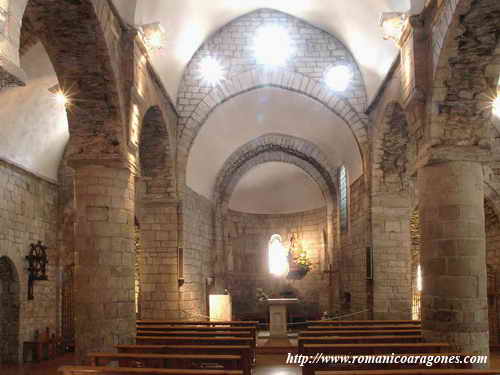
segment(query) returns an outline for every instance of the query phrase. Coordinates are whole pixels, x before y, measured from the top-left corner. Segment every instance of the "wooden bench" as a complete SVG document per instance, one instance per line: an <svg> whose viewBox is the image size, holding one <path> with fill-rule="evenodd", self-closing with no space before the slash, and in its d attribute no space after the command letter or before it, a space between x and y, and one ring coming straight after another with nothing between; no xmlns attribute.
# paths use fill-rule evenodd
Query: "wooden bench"
<svg viewBox="0 0 500 375"><path fill-rule="evenodd" d="M155 330L157 331L145 330L137 330L137 336L169 336L200 337L223 337L221 336L230 337L254 337L251 331L222 331L224 330L207 332L201 331L163 331Z"/></svg>
<svg viewBox="0 0 500 375"><path fill-rule="evenodd" d="M450 344L439 342L428 343L374 343L352 344L304 344L302 350L301 354L312 355L316 355L316 353L322 353L326 355L351 355L388 354L394 353L398 354L415 353L430 353L428 352L438 353L449 352Z"/></svg>
<svg viewBox="0 0 500 375"><path fill-rule="evenodd" d="M104 367L76 366L63 366L57 370L64 375L85 375L104 374L127 375L243 375L243 370L217 370L183 369L168 369L150 368Z"/></svg>
<svg viewBox="0 0 500 375"><path fill-rule="evenodd" d="M250 337L198 337L194 336L190 337L182 336L169 337L153 336L136 336L136 343L140 344L167 345L211 345L209 344L218 345L248 345L255 349L256 343L254 339Z"/></svg>
<svg viewBox="0 0 500 375"><path fill-rule="evenodd" d="M189 325L181 326L157 325L145 325L137 328L138 330L157 331L176 331L180 332L185 331L210 332L219 331L238 332L245 331L249 331L253 334L251 336L256 338L256 326L236 327L232 327L224 326L220 327L200 326L187 326Z"/></svg>
<svg viewBox="0 0 500 375"><path fill-rule="evenodd" d="M137 326L152 325L169 325L178 326L183 325L206 326L213 327L220 326L241 327L245 327L249 326L252 327L256 327L260 323L257 321L217 321L219 322L211 321L189 321L155 320L137 320Z"/></svg>
<svg viewBox="0 0 500 375"><path fill-rule="evenodd" d="M116 345L115 347L119 353L156 353L171 354L175 353L194 354L230 354L239 355L243 358L244 364L250 366L254 363L255 357L254 358L255 352L250 345L184 345L180 346L174 345Z"/></svg>
<svg viewBox="0 0 500 375"><path fill-rule="evenodd" d="M375 355L371 355L363 356L363 363L341 363L340 359L336 364L333 360L329 363L324 363L320 362L312 364L305 364L302 368L302 375L312 375L319 371L343 371L366 370L379 370L383 367L386 370L402 369L410 367L416 369L430 369L427 365L427 357L443 357L450 358L451 355L462 362L464 357L475 355L471 353L409 353L403 355L410 357L417 357L418 363L375 363ZM437 363L432 363L432 368L437 369L446 369L452 367L462 369L472 368L473 364L457 363L459 364ZM373 362L369 361L369 357L373 357ZM388 358L392 356L387 353Z"/></svg>
<svg viewBox="0 0 500 375"><path fill-rule="evenodd" d="M406 329L404 330L313 330L301 331L299 334L300 337L330 336L366 336L395 335L399 336L414 335L418 335L423 332L419 329Z"/></svg>
<svg viewBox="0 0 500 375"><path fill-rule="evenodd" d="M222 365L223 369L232 370L243 370L245 375L250 375L251 371L249 364L244 362L242 356L238 355L216 354L182 354L178 353L174 354L142 353L110 353L94 352L87 355L90 358L92 366L104 366L109 364L109 362L118 362L120 367L170 368L185 369L190 369L203 368L202 365L207 364L213 364Z"/></svg>
<svg viewBox="0 0 500 375"><path fill-rule="evenodd" d="M344 371L316 371L314 375L500 375L500 369L486 369L484 370L478 369L411 369L403 369L399 370L366 370Z"/></svg>
<svg viewBox="0 0 500 375"><path fill-rule="evenodd" d="M416 329L421 329L421 324L402 324L400 325L372 325L374 326L366 325L355 325L339 326L319 325L309 326L306 331L321 330L336 330L340 331L345 330L393 330Z"/></svg>
<svg viewBox="0 0 500 375"><path fill-rule="evenodd" d="M302 354L304 345L309 344L351 344L386 343L396 343L400 344L409 343L420 343L423 339L423 335L390 336L362 336L340 337L336 336L306 337L299 337L298 342L298 352Z"/></svg>
<svg viewBox="0 0 500 375"><path fill-rule="evenodd" d="M357 325L361 325L365 326L366 325L370 326L381 325L405 325L412 324L416 325L416 324L420 325L422 321L418 320L342 320L317 320L315 321L307 321L307 324L311 326L317 325L326 326L334 326Z"/></svg>

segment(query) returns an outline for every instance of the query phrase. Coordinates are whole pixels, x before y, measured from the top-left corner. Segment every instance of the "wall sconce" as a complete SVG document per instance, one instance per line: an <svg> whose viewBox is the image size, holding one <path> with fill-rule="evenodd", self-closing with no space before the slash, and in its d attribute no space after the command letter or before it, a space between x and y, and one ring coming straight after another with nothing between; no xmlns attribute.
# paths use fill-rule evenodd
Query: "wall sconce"
<svg viewBox="0 0 500 375"><path fill-rule="evenodd" d="M381 14L379 21L379 25L383 30L383 36L385 40L393 40L396 44L399 43L405 24L408 18L406 14L401 12L385 12Z"/></svg>
<svg viewBox="0 0 500 375"><path fill-rule="evenodd" d="M161 50L165 48L166 42L166 33L160 22L150 23L151 24L142 25L139 29L143 39L146 47L150 53L154 53Z"/></svg>
<svg viewBox="0 0 500 375"><path fill-rule="evenodd" d="M28 300L34 300L33 291L33 285L35 280L44 281L48 280L47 272L47 268L48 260L46 252L47 247L43 245L39 240L37 244L31 244L30 247L31 247L29 255L24 258L28 261L28 272L29 276L28 281Z"/></svg>

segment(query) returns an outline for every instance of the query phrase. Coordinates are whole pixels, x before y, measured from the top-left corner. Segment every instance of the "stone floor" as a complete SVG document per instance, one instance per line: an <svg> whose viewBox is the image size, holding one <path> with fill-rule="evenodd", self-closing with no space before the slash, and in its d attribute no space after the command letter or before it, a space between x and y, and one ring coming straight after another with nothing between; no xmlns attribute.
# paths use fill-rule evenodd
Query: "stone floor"
<svg viewBox="0 0 500 375"><path fill-rule="evenodd" d="M50 361L45 361L38 364L26 364L22 366L4 366L0 365L0 375L57 375L57 370L60 366L73 364L74 360L73 355L67 355L56 360ZM302 370L298 367L284 365L285 356L279 355L261 355L257 357L257 365L253 371L253 375L300 375ZM491 368L500 368L500 352L493 352L490 356Z"/></svg>

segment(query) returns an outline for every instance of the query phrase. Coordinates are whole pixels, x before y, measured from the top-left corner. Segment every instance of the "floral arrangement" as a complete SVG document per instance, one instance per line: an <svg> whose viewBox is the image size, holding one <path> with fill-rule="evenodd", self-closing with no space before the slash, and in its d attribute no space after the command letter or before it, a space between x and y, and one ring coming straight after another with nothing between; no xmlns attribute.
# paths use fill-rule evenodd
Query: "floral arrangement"
<svg viewBox="0 0 500 375"><path fill-rule="evenodd" d="M290 271L288 275L288 279L300 279L304 277L312 268L312 261L308 258L307 253L302 247L303 246L298 245L296 240L295 235L292 235L290 242L290 250L289 255Z"/></svg>
<svg viewBox="0 0 500 375"><path fill-rule="evenodd" d="M307 256L307 254L302 248L298 254L293 256L294 263L300 267L308 272L312 269L312 262Z"/></svg>

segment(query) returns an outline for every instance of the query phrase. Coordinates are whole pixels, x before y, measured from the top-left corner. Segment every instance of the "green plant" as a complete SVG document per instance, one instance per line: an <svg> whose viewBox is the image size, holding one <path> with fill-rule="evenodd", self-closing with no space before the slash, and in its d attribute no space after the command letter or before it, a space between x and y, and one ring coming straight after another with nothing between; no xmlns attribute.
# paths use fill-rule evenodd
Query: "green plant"
<svg viewBox="0 0 500 375"><path fill-rule="evenodd" d="M294 257L294 262L301 268L309 272L312 268L312 261L308 258L307 253L303 250L299 250Z"/></svg>

